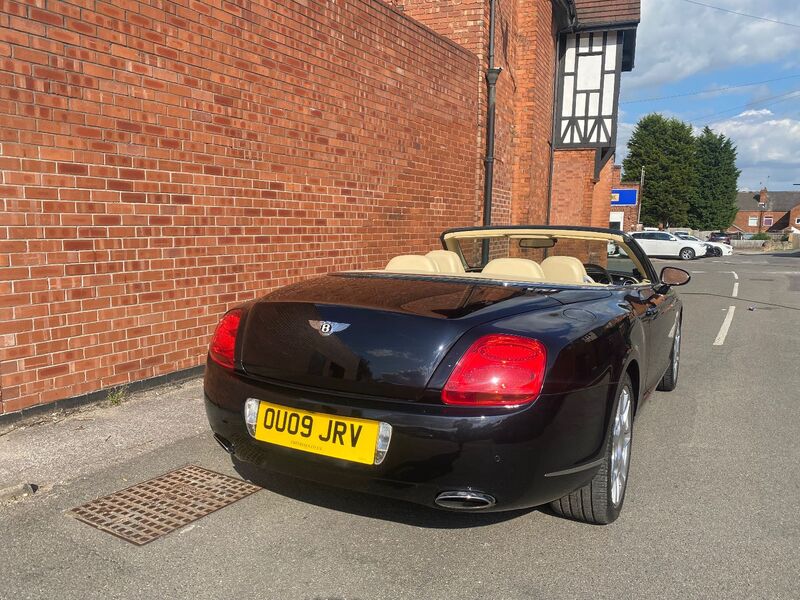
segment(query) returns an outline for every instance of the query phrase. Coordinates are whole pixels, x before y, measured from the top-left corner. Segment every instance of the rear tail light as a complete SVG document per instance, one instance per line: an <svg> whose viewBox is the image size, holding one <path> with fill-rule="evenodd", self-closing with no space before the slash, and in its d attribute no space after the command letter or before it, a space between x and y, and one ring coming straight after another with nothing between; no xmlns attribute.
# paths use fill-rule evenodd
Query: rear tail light
<svg viewBox="0 0 800 600"><path fill-rule="evenodd" d="M513 335L493 334L484 336L473 343L457 363L442 392L442 399L445 404L467 406L516 406L534 401L541 391L546 364L546 349L542 343L533 339Z"/></svg>
<svg viewBox="0 0 800 600"><path fill-rule="evenodd" d="M241 309L233 309L224 315L217 326L210 345L209 352L210 358L223 367L231 369L234 367L234 355L236 343L236 339L239 327L242 313Z"/></svg>

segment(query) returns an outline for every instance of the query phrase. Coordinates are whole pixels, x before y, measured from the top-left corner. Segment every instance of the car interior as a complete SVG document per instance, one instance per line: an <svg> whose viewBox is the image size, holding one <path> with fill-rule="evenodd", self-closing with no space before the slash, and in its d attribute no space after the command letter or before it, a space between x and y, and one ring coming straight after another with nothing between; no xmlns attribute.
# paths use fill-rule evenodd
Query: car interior
<svg viewBox="0 0 800 600"><path fill-rule="evenodd" d="M493 281L585 286L634 285L650 283L643 273L647 273L632 253L626 252L627 248L623 236L576 232L557 232L545 230L532 230L480 231L470 230L462 237L445 235L445 243L449 248L433 250L424 255L404 254L393 257L386 265L382 272L450 277L489 279ZM483 245L489 245L489 261L482 265ZM565 247L562 254L558 243Z"/></svg>

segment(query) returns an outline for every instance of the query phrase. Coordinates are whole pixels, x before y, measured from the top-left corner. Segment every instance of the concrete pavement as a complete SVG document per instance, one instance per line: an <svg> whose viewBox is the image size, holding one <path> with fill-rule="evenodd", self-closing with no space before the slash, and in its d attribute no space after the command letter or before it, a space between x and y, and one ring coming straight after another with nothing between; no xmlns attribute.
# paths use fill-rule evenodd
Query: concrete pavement
<svg viewBox="0 0 800 600"><path fill-rule="evenodd" d="M488 515L451 514L270 475L257 477L264 490L144 547L136 547L65 516L65 511L94 498L189 463L237 476L241 476L208 434L202 413L201 386L197 381L144 394L117 406L81 412L60 422L40 425L0 437L0 486L23 481L43 486L36 496L0 507L0 598L480 598L800 598L798 546L800 542L800 462L797 355L800 326L800 256L741 255L677 264L694 272L692 283L682 289L685 306L683 355L679 385L673 393L655 393L636 421L630 486L621 520L608 527L595 527L567 521L538 510ZM731 305L736 307L723 343L714 346Z"/></svg>

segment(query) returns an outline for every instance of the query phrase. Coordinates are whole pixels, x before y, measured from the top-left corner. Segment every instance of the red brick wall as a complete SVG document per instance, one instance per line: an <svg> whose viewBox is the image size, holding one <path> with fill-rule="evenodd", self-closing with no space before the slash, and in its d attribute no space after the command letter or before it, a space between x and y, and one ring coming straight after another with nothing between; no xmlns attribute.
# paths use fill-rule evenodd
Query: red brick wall
<svg viewBox="0 0 800 600"><path fill-rule="evenodd" d="M798 223L798 219L800 219L800 204L793 208L790 212L789 219L789 227L793 227L798 230L800 230L800 223Z"/></svg>
<svg viewBox="0 0 800 600"><path fill-rule="evenodd" d="M553 178L550 223L554 225L580 225L589 226L592 222L592 205L594 198L594 178L595 150L591 149L583 150L559 150L554 153ZM606 203L610 203L610 191Z"/></svg>
<svg viewBox="0 0 800 600"><path fill-rule="evenodd" d="M516 103L516 145L514 157L513 222L520 224L541 224L546 222L548 186L550 171L550 155L555 67L555 26L553 20L552 3L533 0L520 0L519 5L517 47L518 60L514 78L518 89Z"/></svg>
<svg viewBox="0 0 800 600"><path fill-rule="evenodd" d="M551 224L600 227L607 228L609 224L610 202L614 168L613 161L608 161L600 172L598 179L594 180L595 150L591 149L580 150L557 150L554 154Z"/></svg>
<svg viewBox="0 0 800 600"><path fill-rule="evenodd" d="M483 196L482 192L483 180L483 157L485 150L485 108L486 88L484 79L487 38L488 6L484 0L390 0L390 4L394 5L406 15L470 51L476 56L478 67L472 73L478 103L474 116L475 122L474 137L475 149L473 171L474 180L472 190L475 202L464 215L471 219L471 224L478 225L483 221Z"/></svg>
<svg viewBox="0 0 800 600"><path fill-rule="evenodd" d="M1 163L0 266L7 267L0 285L1 413L200 364L212 327L225 308L284 284L330 270L379 266L393 253L431 249L441 228L474 222L477 94L475 57L378 2L368 0L253 2L170 0L154 4L132 0L121 6L100 1L79 5L52 0L43 8L7 1L0 7L0 125Z"/></svg>
<svg viewBox="0 0 800 600"><path fill-rule="evenodd" d="M733 224L742 231L749 233L768 232L779 232L786 228L788 223L791 225L794 221L786 211L739 211L736 216ZM770 226L763 225L763 216L772 216L774 223ZM748 223L751 216L757 218L757 225L751 227Z"/></svg>
<svg viewBox="0 0 800 600"><path fill-rule="evenodd" d="M492 217L492 224L512 224L512 202L514 158L516 154L516 141L515 128L517 104L517 78L522 67L517 64L517 23L515 2L497 2L497 13L495 51L495 66L503 69L497 82L496 91L496 118ZM479 126L483 139L481 146L481 159L485 157L485 126ZM483 163L481 160L481 195L481 202L483 197ZM485 123L485 107L481 107L481 122ZM485 96L486 84L482 74L482 86ZM487 2L486 27L488 33L488 4Z"/></svg>
<svg viewBox="0 0 800 600"><path fill-rule="evenodd" d="M404 13L475 53L479 61L480 69L475 72L475 83L479 96L476 137L475 194L476 200L474 222L480 225L483 221L483 209L484 160L486 145L486 99L487 95L485 73L488 66L488 32L489 18L488 3L483 0L393 0L394 4L401 8ZM526 67L517 63L518 50L517 35L517 5L513 2L500 2L497 6L495 33L495 66L503 69L496 86L495 159L494 165L492 219L493 224L509 224L512 219L512 190L514 178L516 108L518 101L517 71ZM529 62L540 60L538 56L528 57Z"/></svg>
<svg viewBox="0 0 800 600"><path fill-rule="evenodd" d="M485 43L485 21L488 17L488 3L482 0L390 0L390 4L394 5L406 15L416 20L474 53L482 59Z"/></svg>
<svg viewBox="0 0 800 600"><path fill-rule="evenodd" d="M609 226L610 208L611 210L610 202L614 168L613 161L609 160L600 171L600 176L594 186L593 191L591 215L591 226L607 228Z"/></svg>

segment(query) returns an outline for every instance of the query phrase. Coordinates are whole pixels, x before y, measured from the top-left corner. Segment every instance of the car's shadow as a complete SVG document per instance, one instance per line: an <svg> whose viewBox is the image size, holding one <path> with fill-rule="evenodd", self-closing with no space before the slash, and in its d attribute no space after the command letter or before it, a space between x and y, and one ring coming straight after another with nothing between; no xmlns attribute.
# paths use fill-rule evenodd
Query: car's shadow
<svg viewBox="0 0 800 600"><path fill-rule="evenodd" d="M520 510L488 513L456 512L441 510L394 499L367 494L308 481L261 469L249 464L233 459L233 467L242 478L271 492L299 501L321 507L365 517L395 522L424 528L445 529L457 529L482 527L509 520L535 512L549 514L543 507Z"/></svg>

